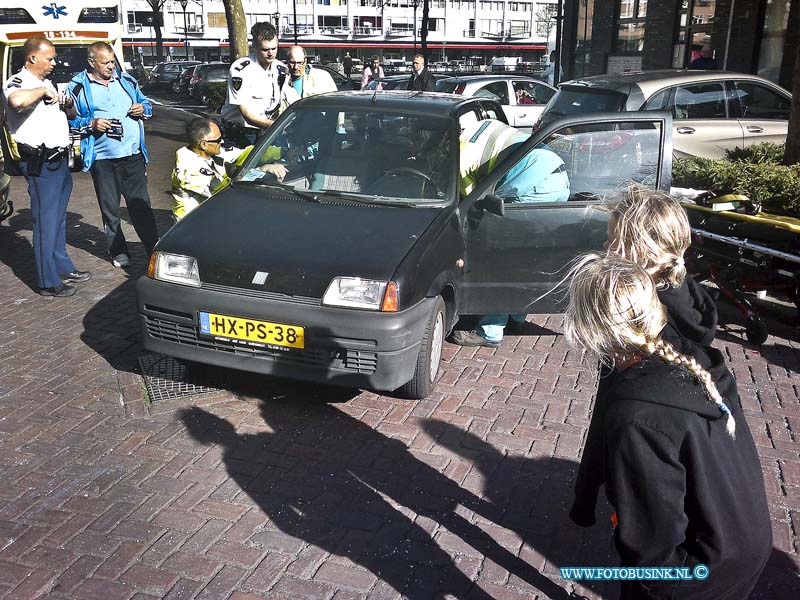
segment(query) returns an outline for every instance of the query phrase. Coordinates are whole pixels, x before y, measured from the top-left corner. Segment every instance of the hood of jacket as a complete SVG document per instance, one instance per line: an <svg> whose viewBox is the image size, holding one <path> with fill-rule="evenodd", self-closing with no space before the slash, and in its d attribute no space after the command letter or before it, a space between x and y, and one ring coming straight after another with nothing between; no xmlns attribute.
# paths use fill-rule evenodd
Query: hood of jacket
<svg viewBox="0 0 800 600"><path fill-rule="evenodd" d="M718 420L726 416L708 395L703 384L685 367L670 364L655 356L648 356L637 363L614 374L613 391L609 392L611 396L667 406L692 412L712 420ZM735 412L739 409L738 394L735 380L726 366L722 353L714 348L701 345L681 336L669 322L662 333L662 338L672 344L676 351L694 358L711 376L721 396L730 409ZM686 384L688 380L694 384L690 389Z"/></svg>
<svg viewBox="0 0 800 600"><path fill-rule="evenodd" d="M688 276L678 288L669 287L658 292L659 299L668 311L669 321L681 335L700 345L710 345L715 336L718 318L716 303L702 285L698 284Z"/></svg>

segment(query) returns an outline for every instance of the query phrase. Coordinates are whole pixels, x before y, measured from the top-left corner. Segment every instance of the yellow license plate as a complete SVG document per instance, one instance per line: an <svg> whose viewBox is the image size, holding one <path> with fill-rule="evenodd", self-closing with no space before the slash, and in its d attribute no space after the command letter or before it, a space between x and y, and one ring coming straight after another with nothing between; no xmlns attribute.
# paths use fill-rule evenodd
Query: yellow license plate
<svg viewBox="0 0 800 600"><path fill-rule="evenodd" d="M268 345L274 345L300 349L304 348L304 328L301 326L269 322L206 312L199 312L200 332L204 334L231 339L253 342Z"/></svg>

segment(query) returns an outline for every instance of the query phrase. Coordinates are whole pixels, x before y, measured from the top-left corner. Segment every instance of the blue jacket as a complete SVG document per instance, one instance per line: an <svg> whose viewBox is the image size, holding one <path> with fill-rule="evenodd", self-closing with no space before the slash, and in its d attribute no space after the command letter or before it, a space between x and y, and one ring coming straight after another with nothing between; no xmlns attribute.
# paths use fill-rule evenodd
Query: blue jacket
<svg viewBox="0 0 800 600"><path fill-rule="evenodd" d="M88 171L96 157L94 149L95 137L91 131L90 123L94 116L95 107L92 99L91 84L86 69L74 76L68 87L78 113L75 119L68 121L71 127L79 129L82 135L81 146L81 152L83 159L83 171ZM145 162L148 162L148 155L144 140L144 131L143 120L152 117L152 106L148 98L143 95L136 80L127 73L122 73L119 77L120 85L131 98L133 103L139 103L143 105L144 111L142 118L138 121L140 130L140 146Z"/></svg>

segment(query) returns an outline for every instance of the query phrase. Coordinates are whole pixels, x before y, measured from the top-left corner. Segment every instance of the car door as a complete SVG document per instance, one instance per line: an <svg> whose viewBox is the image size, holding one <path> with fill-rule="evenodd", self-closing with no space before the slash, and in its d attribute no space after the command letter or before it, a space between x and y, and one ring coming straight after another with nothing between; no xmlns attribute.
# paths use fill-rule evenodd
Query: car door
<svg viewBox="0 0 800 600"><path fill-rule="evenodd" d="M785 144L788 128L788 121L791 110L791 96L786 92L756 81L746 80L736 80L731 83L735 107L738 111L739 121L743 134L743 142L744 146L767 142L778 144Z"/></svg>
<svg viewBox="0 0 800 600"><path fill-rule="evenodd" d="M466 248L460 313L472 314L556 312L564 293L550 293L564 276L571 261L580 254L601 250L606 237L607 212L603 211L603 197L620 189L631 180L655 189L668 190L671 182L672 154L672 122L668 113L641 113L585 115L561 119L542 128L504 160L462 201L459 207ZM569 188L554 189L553 182Z"/></svg>
<svg viewBox="0 0 800 600"><path fill-rule="evenodd" d="M726 150L742 146L743 142L742 128L737 118L728 112L729 106L724 80L686 84L675 86L670 103L674 121L673 143L676 157L683 158L690 156L697 156L709 158L724 158Z"/></svg>
<svg viewBox="0 0 800 600"><path fill-rule="evenodd" d="M546 105L555 92L552 88L538 82L523 78L509 81L512 86L509 105L506 110L515 127L530 134L534 125L538 120Z"/></svg>

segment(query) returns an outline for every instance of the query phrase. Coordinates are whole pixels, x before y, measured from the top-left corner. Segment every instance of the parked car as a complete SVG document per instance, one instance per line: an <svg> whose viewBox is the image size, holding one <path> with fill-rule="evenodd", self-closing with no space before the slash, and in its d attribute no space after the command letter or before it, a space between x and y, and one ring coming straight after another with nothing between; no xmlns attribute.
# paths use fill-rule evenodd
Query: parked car
<svg viewBox="0 0 800 600"><path fill-rule="evenodd" d="M448 78L437 81L436 90L441 92L492 98L501 104L512 125L526 132L531 132L547 103L556 92L555 88L541 81L525 76L503 75L474 75Z"/></svg>
<svg viewBox="0 0 800 600"><path fill-rule="evenodd" d="M188 87L188 92L191 97L198 101L205 103L209 85L213 83L223 83L227 82L227 78L230 67L229 63L218 62L213 63L205 63L195 66Z"/></svg>
<svg viewBox="0 0 800 600"><path fill-rule="evenodd" d="M677 157L697 156L709 158L723 158L726 150L764 142L785 143L792 98L790 93L770 81L754 75L719 71L662 70L613 75L602 75L565 82L542 113L541 124L569 115L606 111L666 110L672 113L674 130L674 150Z"/></svg>
<svg viewBox="0 0 800 600"><path fill-rule="evenodd" d="M172 83L187 67L199 64L199 61L170 61L158 63L154 66L149 75L146 87L148 90L163 89L170 89Z"/></svg>
<svg viewBox="0 0 800 600"><path fill-rule="evenodd" d="M292 105L266 132L224 189L199 206L162 236L149 262L148 273L137 282L137 302L145 348L186 360L289 378L377 390L397 390L416 399L429 395L436 381L445 337L463 314L554 312L561 294L551 294L535 301L556 284L563 266L581 252L600 249L606 238L608 212L600 209L602 194L631 179L653 188L669 189L671 173L671 119L667 113L579 115L549 125L497 161L493 169L467 196L460 192L459 136L462 128L478 129L487 118L506 120L500 105L489 98L397 92L339 92L310 97ZM535 189L521 183L552 174L552 161L538 174L535 161L555 153L571 183L567 201L525 202L518 199ZM289 172L280 182L267 171L278 153Z"/></svg>
<svg viewBox="0 0 800 600"><path fill-rule="evenodd" d="M382 63L385 75L389 75L407 73L411 73L410 64L403 59L385 59Z"/></svg>
<svg viewBox="0 0 800 600"><path fill-rule="evenodd" d="M410 73L405 75L398 75L386 76L381 80L382 88L384 91L405 89L411 77ZM379 82L374 80L369 82L368 82L364 89L367 90L375 90ZM437 81L446 77L446 74L432 73L433 78Z"/></svg>
<svg viewBox="0 0 800 600"><path fill-rule="evenodd" d="M354 90L360 89L360 82L353 79L349 79L337 70L329 66L320 64L315 64L312 68L323 70L329 73L333 79L339 91Z"/></svg>
<svg viewBox="0 0 800 600"><path fill-rule="evenodd" d="M188 89L190 81L196 65L185 68L176 79L172 82L171 87L173 93L178 94L188 94Z"/></svg>

